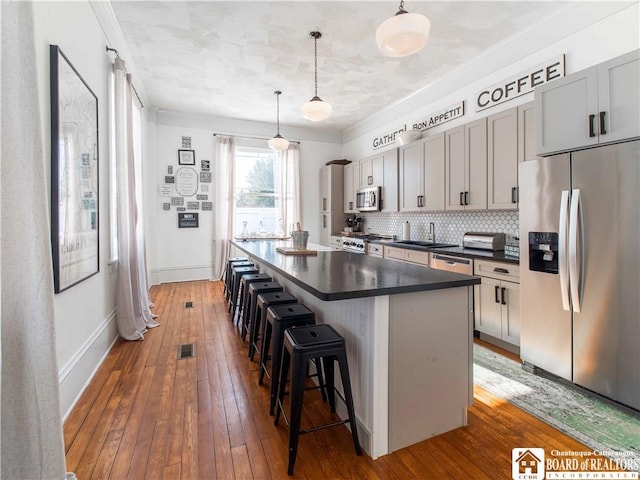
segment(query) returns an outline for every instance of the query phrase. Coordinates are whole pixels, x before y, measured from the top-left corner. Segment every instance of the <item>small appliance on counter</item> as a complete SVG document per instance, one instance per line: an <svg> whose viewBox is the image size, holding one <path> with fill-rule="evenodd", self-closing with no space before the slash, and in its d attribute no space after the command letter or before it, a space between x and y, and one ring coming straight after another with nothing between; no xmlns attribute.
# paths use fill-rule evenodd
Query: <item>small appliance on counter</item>
<svg viewBox="0 0 640 480"><path fill-rule="evenodd" d="M352 233L361 232L363 221L362 217L358 217L357 215L353 214L347 218L345 222L346 226L344 231L348 233Z"/></svg>
<svg viewBox="0 0 640 480"><path fill-rule="evenodd" d="M463 248L469 248L493 251L503 251L505 246L505 234L503 233L466 232L463 237Z"/></svg>
<svg viewBox="0 0 640 480"><path fill-rule="evenodd" d="M300 222L296 222L296 229L291 232L292 247L277 247L275 251L287 255L316 255L318 251L306 249L309 236L309 232L301 229Z"/></svg>

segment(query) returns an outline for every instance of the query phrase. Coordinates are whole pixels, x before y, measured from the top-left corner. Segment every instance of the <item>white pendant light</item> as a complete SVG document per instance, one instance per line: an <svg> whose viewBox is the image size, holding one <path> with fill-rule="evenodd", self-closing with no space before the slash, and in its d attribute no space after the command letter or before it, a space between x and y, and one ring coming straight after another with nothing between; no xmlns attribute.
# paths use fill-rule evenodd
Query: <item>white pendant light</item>
<svg viewBox="0 0 640 480"><path fill-rule="evenodd" d="M317 92L317 44L317 40L322 37L321 32L313 31L308 35L314 39L314 54L315 76L315 94L313 98L302 106L303 117L308 120L318 122L329 118L332 112L332 106L318 97Z"/></svg>
<svg viewBox="0 0 640 480"><path fill-rule="evenodd" d="M273 150L278 151L282 151L287 149L289 145L289 141L282 137L279 132L279 96L282 92L278 90L273 92L276 94L277 102L277 134L272 138L268 142L268 146Z"/></svg>
<svg viewBox="0 0 640 480"><path fill-rule="evenodd" d="M389 18L379 25L376 31L376 39L379 50L383 55L390 57L404 57L420 51L427 43L430 31L430 21L425 15L414 13L408 13L404 8L404 0L400 1L399 10L394 16Z"/></svg>

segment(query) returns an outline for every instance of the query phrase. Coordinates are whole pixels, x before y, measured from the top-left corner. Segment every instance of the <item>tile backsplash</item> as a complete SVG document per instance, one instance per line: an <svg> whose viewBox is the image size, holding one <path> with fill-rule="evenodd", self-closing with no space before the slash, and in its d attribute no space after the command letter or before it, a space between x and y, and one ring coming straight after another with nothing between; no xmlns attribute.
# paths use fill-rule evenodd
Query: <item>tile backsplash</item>
<svg viewBox="0 0 640 480"><path fill-rule="evenodd" d="M363 230L388 235L396 235L400 240L402 236L403 226L406 221L410 222L411 240L426 241L430 222L435 223L435 241L461 245L464 233L469 232L501 232L511 235L518 236L519 224L519 211L469 211L457 212L402 213L398 212L386 213L366 213L361 214L364 220Z"/></svg>

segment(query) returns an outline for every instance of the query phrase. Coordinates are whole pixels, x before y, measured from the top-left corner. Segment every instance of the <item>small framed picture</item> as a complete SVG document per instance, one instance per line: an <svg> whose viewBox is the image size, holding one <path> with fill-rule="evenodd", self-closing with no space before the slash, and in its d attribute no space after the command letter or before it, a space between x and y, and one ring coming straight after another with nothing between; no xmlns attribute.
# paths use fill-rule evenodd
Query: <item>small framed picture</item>
<svg viewBox="0 0 640 480"><path fill-rule="evenodd" d="M178 161L179 165L191 165L195 166L195 150L179 149L178 152Z"/></svg>

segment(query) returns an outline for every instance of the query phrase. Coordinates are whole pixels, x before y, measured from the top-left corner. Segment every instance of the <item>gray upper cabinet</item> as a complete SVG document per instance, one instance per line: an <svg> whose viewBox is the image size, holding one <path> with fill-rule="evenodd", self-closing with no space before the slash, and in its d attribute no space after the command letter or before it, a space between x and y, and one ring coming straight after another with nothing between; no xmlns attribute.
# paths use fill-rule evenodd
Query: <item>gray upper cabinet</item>
<svg viewBox="0 0 640 480"><path fill-rule="evenodd" d="M359 187L360 173L360 166L358 162L353 162L344 166L344 213L353 213L357 212L356 205L356 192Z"/></svg>
<svg viewBox="0 0 640 480"><path fill-rule="evenodd" d="M445 148L446 170L445 196L446 202L445 209L450 210L479 210L487 208L487 118L483 118L445 132Z"/></svg>
<svg viewBox="0 0 640 480"><path fill-rule="evenodd" d="M444 210L444 181L445 177L444 173L445 137L443 132L401 148L400 153L400 211L435 211Z"/></svg>
<svg viewBox="0 0 640 480"><path fill-rule="evenodd" d="M535 146L535 130L534 107L534 102L530 102L517 107L518 113L518 162L528 161L536 159Z"/></svg>
<svg viewBox="0 0 640 480"><path fill-rule="evenodd" d="M511 109L497 113L488 117L487 122L488 147L487 154L487 190L488 194L487 209L517 209L518 163L518 108Z"/></svg>
<svg viewBox="0 0 640 480"><path fill-rule="evenodd" d="M354 174L359 174L356 189L372 186L377 186L381 187L381 211L388 212L398 212L398 149L393 149L378 155L364 159L359 162L359 172L355 170Z"/></svg>
<svg viewBox="0 0 640 480"><path fill-rule="evenodd" d="M536 154L542 156L640 136L640 53L639 49L619 57L541 86L535 90Z"/></svg>

